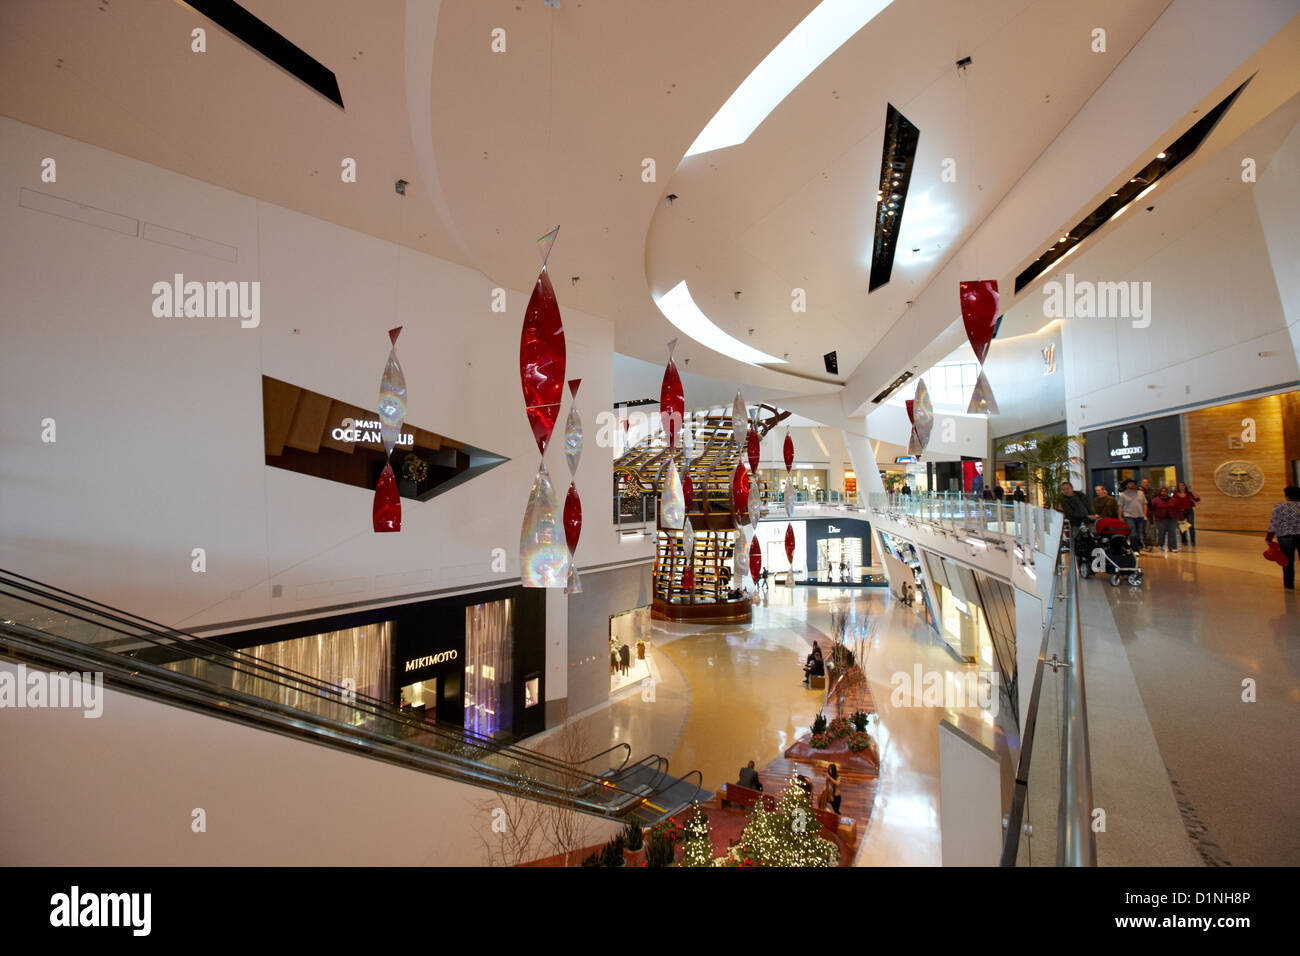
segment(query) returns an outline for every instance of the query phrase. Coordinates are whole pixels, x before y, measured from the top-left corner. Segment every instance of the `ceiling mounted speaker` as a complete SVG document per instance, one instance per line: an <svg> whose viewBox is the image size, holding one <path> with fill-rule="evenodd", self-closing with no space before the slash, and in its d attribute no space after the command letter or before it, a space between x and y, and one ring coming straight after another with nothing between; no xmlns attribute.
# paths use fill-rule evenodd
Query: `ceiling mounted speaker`
<svg viewBox="0 0 1300 956"><path fill-rule="evenodd" d="M838 368L837 351L832 351L824 355L824 362L827 373L834 375L838 375Z"/></svg>

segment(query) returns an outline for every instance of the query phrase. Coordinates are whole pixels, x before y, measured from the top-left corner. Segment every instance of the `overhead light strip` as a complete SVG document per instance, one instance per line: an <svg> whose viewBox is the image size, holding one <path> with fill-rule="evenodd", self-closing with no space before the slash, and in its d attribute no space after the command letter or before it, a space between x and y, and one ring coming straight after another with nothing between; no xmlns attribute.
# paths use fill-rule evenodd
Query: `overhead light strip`
<svg viewBox="0 0 1300 956"><path fill-rule="evenodd" d="M744 143L786 97L839 48L888 6L892 0L823 0L766 56L733 93L703 129L685 155L687 157Z"/></svg>
<svg viewBox="0 0 1300 956"><path fill-rule="evenodd" d="M1072 228L1016 277L1015 288L1017 293L1077 250L1084 240L1103 225L1123 214L1130 205L1146 197L1162 179L1198 149L1248 83L1247 79L1174 142L1138 172L1125 184Z"/></svg>
<svg viewBox="0 0 1300 956"><path fill-rule="evenodd" d="M344 108L341 94L335 74L330 70L239 4L228 0L185 0L186 5L211 20L231 35L339 107Z"/></svg>
<svg viewBox="0 0 1300 956"><path fill-rule="evenodd" d="M891 103L887 107L878 190L872 261L868 292L872 292L890 281L903 214L919 140L919 129L902 115Z"/></svg>
<svg viewBox="0 0 1300 956"><path fill-rule="evenodd" d="M655 303L665 318L688 337L710 349L732 358L755 366L787 363L783 360L762 352L747 345L720 329L701 311L691 297L686 281L682 280L668 292L656 299Z"/></svg>

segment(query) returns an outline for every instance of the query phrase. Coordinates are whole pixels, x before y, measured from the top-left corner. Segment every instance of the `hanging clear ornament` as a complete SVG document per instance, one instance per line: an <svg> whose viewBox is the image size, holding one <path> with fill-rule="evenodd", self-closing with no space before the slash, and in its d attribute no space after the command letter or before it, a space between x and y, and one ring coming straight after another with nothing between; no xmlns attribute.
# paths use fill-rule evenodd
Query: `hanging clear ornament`
<svg viewBox="0 0 1300 956"><path fill-rule="evenodd" d="M683 489L675 459L670 455L666 474L660 494L660 522L663 527L677 530L681 528L685 519L685 505Z"/></svg>
<svg viewBox="0 0 1300 956"><path fill-rule="evenodd" d="M581 380L576 379L569 382L572 399L569 414L567 418L564 433L564 453L572 477L576 478L576 474L583 450L583 430L581 418L576 403L576 393Z"/></svg>
<svg viewBox="0 0 1300 956"><path fill-rule="evenodd" d="M558 513L554 491L546 468L543 463L539 468L531 490L521 530L520 559L522 584L526 587L563 587L567 582L570 563L570 556L561 519Z"/></svg>

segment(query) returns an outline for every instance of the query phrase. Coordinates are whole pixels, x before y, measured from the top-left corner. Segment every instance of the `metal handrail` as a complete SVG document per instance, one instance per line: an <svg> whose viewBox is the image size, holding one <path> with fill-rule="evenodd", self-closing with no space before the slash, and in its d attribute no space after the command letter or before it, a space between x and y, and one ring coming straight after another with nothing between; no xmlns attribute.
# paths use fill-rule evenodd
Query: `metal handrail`
<svg viewBox="0 0 1300 956"><path fill-rule="evenodd" d="M1057 602L1051 603L1036 663L1031 694L1021 732L1021 745L1000 865L1006 867L1016 866L1028 795L1029 776L1043 688L1045 667L1063 668L1060 781L1057 815L1057 866L1097 866L1095 838L1091 825L1093 801L1078 589L1078 555L1070 551L1067 558L1058 541L1052 593L1056 593L1058 584L1064 585L1066 635L1064 660L1048 660L1048 647L1052 632L1059 620ZM1062 541L1068 540L1068 533L1063 526Z"/></svg>
<svg viewBox="0 0 1300 956"><path fill-rule="evenodd" d="M1067 645L1067 675L1064 684L1062 738L1061 783L1058 822L1059 833L1057 862L1059 866L1096 866L1096 842L1091 826L1093 805L1090 764L1090 756L1078 594L1078 555L1072 549L1068 566Z"/></svg>
<svg viewBox="0 0 1300 956"><path fill-rule="evenodd" d="M139 657L11 621L0 621L1 646L40 665L70 666L82 670L88 662L102 671L106 684L181 706L229 718L235 717L279 731L354 750L373 757L496 788L514 788L544 802L571 800L586 812L621 815L644 803L643 794L626 791L608 778L626 772L632 749L625 741L573 762L411 715L388 703L359 693L341 700L338 688L323 681L157 624L141 617L10 572L0 571L0 581L9 586L8 597L147 645L183 651L195 657L351 711L401 731L401 737L348 723L262 696L222 687L219 694L208 680L174 671ZM622 760L601 775L586 769L592 762L621 751ZM483 758L498 755L513 761L514 771L482 763ZM667 759L653 754L640 762L657 761L656 784L665 778ZM579 795L597 785L608 799L597 802L584 801ZM411 736L439 740L453 748L452 752L415 741ZM558 772L559 783L544 779Z"/></svg>

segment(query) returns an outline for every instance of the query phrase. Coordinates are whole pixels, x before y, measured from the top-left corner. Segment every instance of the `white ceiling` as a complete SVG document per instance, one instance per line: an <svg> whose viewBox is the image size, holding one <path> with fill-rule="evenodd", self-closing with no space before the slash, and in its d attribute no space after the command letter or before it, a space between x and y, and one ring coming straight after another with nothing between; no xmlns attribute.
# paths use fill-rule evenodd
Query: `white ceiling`
<svg viewBox="0 0 1300 956"><path fill-rule="evenodd" d="M756 64L815 6L815 1L563 0L559 11L538 0L244 0L244 6L337 73L346 109L339 110L181 4L149 0L0 3L0 113L484 271L498 284L526 290L538 271L535 237L562 225L550 265L562 303L612 320L619 353L661 369L666 341L677 336L651 298L685 277L699 306L723 329L768 353L791 356L787 372L756 369L683 339L676 352L692 407L744 385L749 401L838 391L822 367L822 353L838 349L842 383L859 369L858 393L898 374L895 360L867 361L902 326L902 349L924 366L954 350L961 335L929 318L912 326L908 300L919 301L960 251L972 271L995 276L1038 255L1035 239L993 252L969 241L1009 195L1030 207L1048 204L1060 182L1030 181L1026 173L1078 120L1082 109L1166 9L1171 0L898 0L823 64L742 145L679 161L697 134ZM867 297L866 288L885 105L891 102L922 130L893 282ZM1295 22L1259 65L1259 74L1210 144L1177 175L1184 176L1296 94ZM649 366L619 382L618 400L658 395L657 376ZM190 30L208 27L208 53L190 52ZM1090 52L1091 30L1106 25L1108 54ZM358 183L339 182L341 158L357 159ZM957 182L939 182L940 162L957 159ZM807 291L808 313L789 311L794 287ZM491 51L493 29L505 29L506 53ZM646 158L655 160L655 182L641 181ZM404 199L392 190L398 177L411 181ZM974 59L963 75L953 65L963 55ZM1111 231L1126 236L1135 215ZM1131 231L1140 245L1148 222Z"/></svg>

